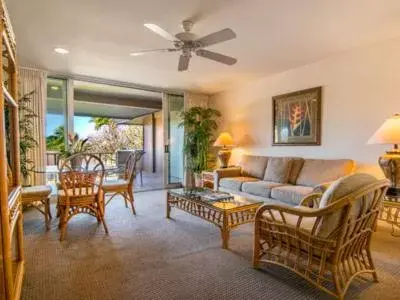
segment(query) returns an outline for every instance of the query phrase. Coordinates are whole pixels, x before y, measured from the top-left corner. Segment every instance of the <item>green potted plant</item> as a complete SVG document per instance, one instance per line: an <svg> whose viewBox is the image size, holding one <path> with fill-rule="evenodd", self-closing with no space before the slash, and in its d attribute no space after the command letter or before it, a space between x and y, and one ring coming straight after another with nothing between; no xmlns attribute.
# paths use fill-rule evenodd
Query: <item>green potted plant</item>
<svg viewBox="0 0 400 300"><path fill-rule="evenodd" d="M22 179L23 186L30 185L30 180L29 175L31 170L35 168L34 161L30 157L29 153L38 146L38 141L34 138L35 122L38 116L30 106L32 100L32 96L35 94L35 90L24 94L18 101L19 125L19 131L20 137L19 141L20 163L20 168ZM5 127L8 129L10 126L10 119L9 121L10 113L6 106L6 114ZM11 161L11 149L9 146L7 149L7 158ZM11 139L9 134L9 130L7 130L7 144L10 145L11 143Z"/></svg>
<svg viewBox="0 0 400 300"><path fill-rule="evenodd" d="M221 115L220 111L210 108L205 108L197 106L189 109L189 110L182 112L181 116L183 120L180 126L184 126L185 130L184 143L184 148L186 168L194 177L195 185L197 187L201 185L201 172L208 169L210 158L210 150L213 140L214 132L218 129L217 120Z"/></svg>
<svg viewBox="0 0 400 300"><path fill-rule="evenodd" d="M76 154L85 152L87 149L87 143L89 139L90 138L81 139L77 133L73 134L68 134L67 145L66 149L61 150L61 157L66 158ZM71 160L71 164L73 168L79 168L81 165L81 161L79 157L76 157Z"/></svg>

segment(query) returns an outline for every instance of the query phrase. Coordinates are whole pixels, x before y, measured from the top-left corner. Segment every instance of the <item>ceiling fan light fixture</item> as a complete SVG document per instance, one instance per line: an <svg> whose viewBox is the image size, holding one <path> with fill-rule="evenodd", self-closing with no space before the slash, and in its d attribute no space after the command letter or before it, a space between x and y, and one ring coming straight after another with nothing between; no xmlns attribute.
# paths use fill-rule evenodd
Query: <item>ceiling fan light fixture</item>
<svg viewBox="0 0 400 300"><path fill-rule="evenodd" d="M228 56L203 49L212 45L228 41L236 38L235 32L229 28L214 32L200 38L198 38L191 31L193 24L189 19L182 22L183 32L178 33L174 36L156 24L150 23L145 23L144 26L160 36L172 42L175 48L163 49L146 50L138 52L132 52L130 56L136 56L144 54L168 52L181 52L178 64L178 71L184 71L188 70L190 60L194 52L198 56L218 62L227 65L232 65L236 63L238 59Z"/></svg>

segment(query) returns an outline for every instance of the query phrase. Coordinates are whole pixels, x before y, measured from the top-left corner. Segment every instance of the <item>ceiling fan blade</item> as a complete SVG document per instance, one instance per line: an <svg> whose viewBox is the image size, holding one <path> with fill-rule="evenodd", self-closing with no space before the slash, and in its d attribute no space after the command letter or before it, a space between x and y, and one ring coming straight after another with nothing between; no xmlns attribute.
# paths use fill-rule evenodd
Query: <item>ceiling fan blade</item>
<svg viewBox="0 0 400 300"><path fill-rule="evenodd" d="M148 54L160 53L167 52L173 52L178 51L178 49L172 48L169 48L165 49L161 49L147 50L131 52L130 55L133 56L138 56Z"/></svg>
<svg viewBox="0 0 400 300"><path fill-rule="evenodd" d="M211 45L227 41L236 38L236 34L231 29L227 28L220 31L212 33L197 40L194 42L198 42L202 47L207 47Z"/></svg>
<svg viewBox="0 0 400 300"><path fill-rule="evenodd" d="M161 36L170 41L176 41L176 38L171 34L160 27L158 25L150 23L147 23L143 25L145 26L145 27L151 30L155 33Z"/></svg>
<svg viewBox="0 0 400 300"><path fill-rule="evenodd" d="M237 59L229 56L224 55L214 52L203 49L200 49L196 51L196 55L216 61L224 64L231 65L235 64L237 61Z"/></svg>
<svg viewBox="0 0 400 300"><path fill-rule="evenodd" d="M191 56L185 55L180 55L180 57L178 65L178 71L184 71L188 69L189 63Z"/></svg>

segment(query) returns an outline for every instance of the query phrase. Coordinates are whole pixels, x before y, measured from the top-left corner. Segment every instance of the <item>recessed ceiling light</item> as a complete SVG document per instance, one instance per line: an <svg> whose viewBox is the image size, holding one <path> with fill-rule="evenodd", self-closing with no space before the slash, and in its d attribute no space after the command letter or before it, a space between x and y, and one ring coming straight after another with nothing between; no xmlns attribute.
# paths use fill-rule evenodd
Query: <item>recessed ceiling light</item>
<svg viewBox="0 0 400 300"><path fill-rule="evenodd" d="M59 90L59 87L57 86L51 86L51 90L55 90L55 91Z"/></svg>
<svg viewBox="0 0 400 300"><path fill-rule="evenodd" d="M59 54L60 54L64 55L69 53L70 52L66 49L62 48L55 48L54 51L55 52Z"/></svg>

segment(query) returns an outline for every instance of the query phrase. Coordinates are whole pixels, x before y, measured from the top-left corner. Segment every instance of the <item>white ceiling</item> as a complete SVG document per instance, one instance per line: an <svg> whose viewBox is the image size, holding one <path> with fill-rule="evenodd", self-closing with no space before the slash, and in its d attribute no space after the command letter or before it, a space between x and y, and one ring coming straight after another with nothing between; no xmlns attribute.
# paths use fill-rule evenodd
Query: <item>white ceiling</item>
<svg viewBox="0 0 400 300"><path fill-rule="evenodd" d="M210 93L218 92L252 79L261 77L320 60L343 50L389 38L400 36L400 0L208 0L63 0L8 0L8 7L17 37L19 59L21 65L46 69L53 72L86 75L170 89L188 89ZM175 34L180 31L180 22L190 17L196 20L193 33L200 36L228 27L232 28L237 34L237 39L211 47L209 49L238 58L238 63L233 66L226 66L197 57L192 59L189 71L180 73L177 70L178 53L171 53L134 57L128 56L131 51L137 50L170 47L170 43L143 27L143 23L152 22ZM63 56L53 53L54 47L63 47L70 50L70 55Z"/></svg>

